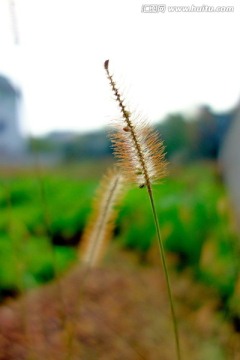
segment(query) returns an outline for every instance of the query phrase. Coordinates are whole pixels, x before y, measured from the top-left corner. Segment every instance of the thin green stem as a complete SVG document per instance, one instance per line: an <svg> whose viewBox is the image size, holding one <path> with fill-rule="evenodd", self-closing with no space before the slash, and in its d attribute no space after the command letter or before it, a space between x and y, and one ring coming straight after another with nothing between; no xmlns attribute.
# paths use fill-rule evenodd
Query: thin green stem
<svg viewBox="0 0 240 360"><path fill-rule="evenodd" d="M177 355L178 360L181 360L180 344L179 340L178 327L174 306L172 293L169 276L166 261L165 253L163 244L160 231L159 222L157 217L155 205L151 186L148 184L147 188L150 200L155 223L158 241L159 249L163 267L165 277L167 285L167 288L170 304L172 319L174 331L176 345L176 349Z"/></svg>

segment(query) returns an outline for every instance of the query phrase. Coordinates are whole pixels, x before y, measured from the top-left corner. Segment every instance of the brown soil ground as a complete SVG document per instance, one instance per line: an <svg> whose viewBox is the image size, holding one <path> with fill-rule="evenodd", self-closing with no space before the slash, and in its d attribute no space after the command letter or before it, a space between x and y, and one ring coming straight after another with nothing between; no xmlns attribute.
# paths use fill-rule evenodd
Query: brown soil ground
<svg viewBox="0 0 240 360"><path fill-rule="evenodd" d="M176 358L173 332L164 278L161 269L158 265L140 266L132 255L116 252L105 265L87 272L78 266L69 271L62 279L30 292L18 299L7 302L0 307L0 360L73 360L77 359L90 360L136 360L140 359L153 360L172 360ZM225 321L217 310L219 305L217 298L211 290L193 282L189 273L179 274L172 273L171 277L181 340L182 358L186 360L215 360L227 359L236 360L240 359L240 335L233 332L232 326Z"/></svg>

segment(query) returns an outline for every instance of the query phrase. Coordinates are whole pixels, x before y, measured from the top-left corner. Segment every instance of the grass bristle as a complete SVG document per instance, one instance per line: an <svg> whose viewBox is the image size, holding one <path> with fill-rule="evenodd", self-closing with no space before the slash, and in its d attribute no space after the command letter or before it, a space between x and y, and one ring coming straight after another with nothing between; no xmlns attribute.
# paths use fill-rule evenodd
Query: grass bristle
<svg viewBox="0 0 240 360"><path fill-rule="evenodd" d="M94 200L92 213L90 217L81 240L80 254L83 263L89 266L94 266L98 264L102 256L107 244L111 238L117 213L117 206L119 203L123 193L124 183L123 177L116 168L115 168L108 171L102 180L99 187Z"/></svg>

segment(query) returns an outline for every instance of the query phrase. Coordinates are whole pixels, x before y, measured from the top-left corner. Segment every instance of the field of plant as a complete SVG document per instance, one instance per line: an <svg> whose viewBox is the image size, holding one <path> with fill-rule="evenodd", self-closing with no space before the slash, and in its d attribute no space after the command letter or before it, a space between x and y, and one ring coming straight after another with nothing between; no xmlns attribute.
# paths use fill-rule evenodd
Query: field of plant
<svg viewBox="0 0 240 360"><path fill-rule="evenodd" d="M91 202L100 177L100 169L96 170L96 166L85 164L79 167L68 167L48 170L44 169L41 173L27 169L15 170L1 170L0 182L0 297L2 301L9 297L14 296L47 282L57 276L79 261L77 247L81 240L82 233L91 209ZM240 293L239 266L239 240L234 224L234 219L226 192L215 164L201 163L182 168L172 169L168 177L160 184L153 187L163 240L172 269L181 276L186 271L190 272L194 281L211 289L219 300L219 307L238 332L240 327L240 314L239 299ZM149 268L158 261L158 252L154 225L147 195L145 189L134 188L128 191L121 206L113 239L103 261L107 264L110 260L111 247L117 247L118 251L127 251L136 253L140 269Z"/></svg>

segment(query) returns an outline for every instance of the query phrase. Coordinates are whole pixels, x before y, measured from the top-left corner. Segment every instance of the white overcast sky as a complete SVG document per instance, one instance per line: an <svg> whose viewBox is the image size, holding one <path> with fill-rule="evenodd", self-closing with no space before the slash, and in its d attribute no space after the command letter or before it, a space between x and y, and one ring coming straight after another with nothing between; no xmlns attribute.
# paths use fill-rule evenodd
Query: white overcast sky
<svg viewBox="0 0 240 360"><path fill-rule="evenodd" d="M20 43L15 45L12 29L12 17L9 11L9 0L0 0L0 72L8 75L21 87L23 95L23 116L22 127L25 132L40 134L56 129L86 131L106 126L115 114L115 106L104 72L103 63L105 59L110 59L110 67L125 93L130 104L147 115L149 119L155 121L163 118L169 113L181 111L190 111L199 104L208 104L216 111L225 111L236 105L240 97L240 54L239 45L240 23L240 6L237 0L188 1L162 0L167 5L193 5L234 6L234 12L227 13L207 12L195 13L191 12L173 13L141 13L142 3L147 4L147 0L93 0L89 1L75 0L15 0L15 12Z"/></svg>

